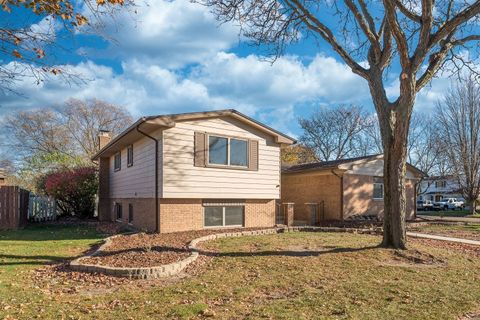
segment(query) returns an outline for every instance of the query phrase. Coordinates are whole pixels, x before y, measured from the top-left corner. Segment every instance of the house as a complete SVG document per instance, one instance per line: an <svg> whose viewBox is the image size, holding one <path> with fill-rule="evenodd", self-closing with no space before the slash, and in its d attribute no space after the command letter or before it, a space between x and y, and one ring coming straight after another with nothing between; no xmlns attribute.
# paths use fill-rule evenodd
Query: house
<svg viewBox="0 0 480 320"><path fill-rule="evenodd" d="M280 147L294 143L293 139L235 110L215 111L153 116L141 118L111 141L108 132L101 132L99 136L100 150L92 159L99 162L99 201L98 214L100 220L117 221L130 224L139 229L161 232L171 232L222 227L266 227L275 225L276 201L280 199Z"/></svg>
<svg viewBox="0 0 480 320"><path fill-rule="evenodd" d="M420 185L418 198L421 200L431 200L435 202L440 201L445 198L463 198L463 196L461 188L454 176L450 175L446 175L444 176L434 176L423 179Z"/></svg>
<svg viewBox="0 0 480 320"><path fill-rule="evenodd" d="M382 217L384 205L383 200L384 196L383 181L383 154L355 158L304 164L287 167L282 170L281 191L283 203L290 203L294 206L294 221L299 224L316 224L323 220L327 221L355 219L359 216L367 216ZM415 186L424 173L410 165L407 165L406 185L407 207L407 219L415 218Z"/></svg>

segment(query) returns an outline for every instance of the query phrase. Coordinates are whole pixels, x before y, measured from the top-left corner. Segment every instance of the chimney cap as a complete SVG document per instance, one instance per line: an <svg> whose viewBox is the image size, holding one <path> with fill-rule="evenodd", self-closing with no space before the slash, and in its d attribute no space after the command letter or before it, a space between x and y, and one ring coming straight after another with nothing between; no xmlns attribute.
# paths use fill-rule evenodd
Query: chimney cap
<svg viewBox="0 0 480 320"><path fill-rule="evenodd" d="M111 131L106 129L99 129L99 134L102 135L110 135L111 133Z"/></svg>

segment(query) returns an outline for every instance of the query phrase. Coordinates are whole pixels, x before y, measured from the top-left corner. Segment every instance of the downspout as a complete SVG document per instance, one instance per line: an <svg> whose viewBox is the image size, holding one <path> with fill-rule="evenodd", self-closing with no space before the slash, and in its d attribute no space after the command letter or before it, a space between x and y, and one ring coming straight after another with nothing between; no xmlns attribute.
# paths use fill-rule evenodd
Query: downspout
<svg viewBox="0 0 480 320"><path fill-rule="evenodd" d="M136 131L145 136L149 138L155 142L155 196L155 210L156 232L160 234L160 218L159 203L158 188L159 190L158 177L158 160L159 142L157 139L140 130L139 128L140 124L136 126Z"/></svg>
<svg viewBox="0 0 480 320"><path fill-rule="evenodd" d="M340 175L335 172L333 168L331 171L331 173L340 179L340 210L341 220L343 223L344 219L344 192L343 179L343 175Z"/></svg>

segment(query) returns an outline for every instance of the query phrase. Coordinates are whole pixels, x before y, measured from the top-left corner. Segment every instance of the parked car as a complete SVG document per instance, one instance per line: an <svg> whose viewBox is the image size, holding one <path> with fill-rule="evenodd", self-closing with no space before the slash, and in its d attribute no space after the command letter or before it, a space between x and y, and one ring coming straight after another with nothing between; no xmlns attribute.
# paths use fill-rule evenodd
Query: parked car
<svg viewBox="0 0 480 320"><path fill-rule="evenodd" d="M430 200L417 200L417 211L429 211L433 210L433 206L434 206L433 202Z"/></svg>
<svg viewBox="0 0 480 320"><path fill-rule="evenodd" d="M433 207L436 210L455 210L457 209L462 210L465 208L465 204L462 200L455 198L445 198L440 201L434 202Z"/></svg>

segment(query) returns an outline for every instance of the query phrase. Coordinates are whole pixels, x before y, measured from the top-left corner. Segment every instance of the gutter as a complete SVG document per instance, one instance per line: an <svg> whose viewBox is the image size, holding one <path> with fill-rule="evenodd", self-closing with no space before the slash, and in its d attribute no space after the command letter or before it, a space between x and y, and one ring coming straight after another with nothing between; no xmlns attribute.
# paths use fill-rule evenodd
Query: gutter
<svg viewBox="0 0 480 320"><path fill-rule="evenodd" d="M331 173L340 179L340 208L341 220L343 223L344 219L344 193L343 178L343 174L341 175L337 174L332 168Z"/></svg>
<svg viewBox="0 0 480 320"><path fill-rule="evenodd" d="M144 132L139 129L141 123L136 126L136 131L155 142L155 210L156 232L160 234L160 220L159 199L158 192L159 188L158 177L158 159L159 143L158 139L155 138Z"/></svg>

